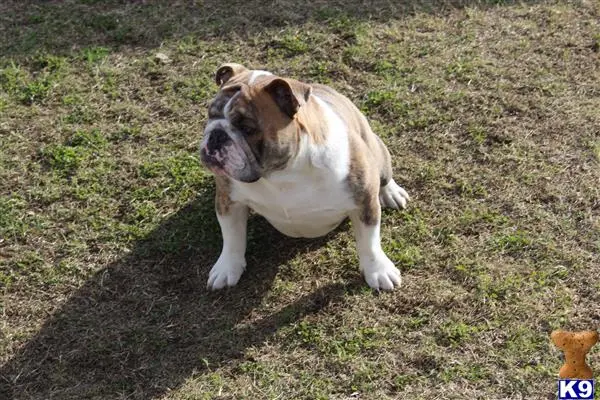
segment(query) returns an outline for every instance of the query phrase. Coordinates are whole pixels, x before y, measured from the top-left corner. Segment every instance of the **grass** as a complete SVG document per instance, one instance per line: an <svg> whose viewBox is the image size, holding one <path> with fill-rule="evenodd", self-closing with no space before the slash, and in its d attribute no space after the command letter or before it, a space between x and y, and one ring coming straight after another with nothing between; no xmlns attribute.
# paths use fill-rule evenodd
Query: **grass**
<svg viewBox="0 0 600 400"><path fill-rule="evenodd" d="M563 358L548 340L552 329L597 329L600 322L600 222L597 215L600 192L600 82L598 51L600 10L594 2L361 2L274 2L271 9L244 2L242 14L214 2L132 2L77 0L66 2L5 2L0 5L0 230L0 398L21 399L170 399L309 398L313 399L554 398L555 379ZM383 212L382 238L385 250L403 272L403 287L392 293L373 294L359 276L353 237L347 223L325 239L311 240L286 239L257 216L249 222L248 270L237 288L217 293L205 291L206 276L220 249L221 240L213 208L214 183L196 157L209 99L216 90L212 77L216 67L227 60L301 79L328 83L350 97L363 110L392 153L396 178L413 198L406 212ZM600 368L598 345L587 358L594 369Z"/></svg>

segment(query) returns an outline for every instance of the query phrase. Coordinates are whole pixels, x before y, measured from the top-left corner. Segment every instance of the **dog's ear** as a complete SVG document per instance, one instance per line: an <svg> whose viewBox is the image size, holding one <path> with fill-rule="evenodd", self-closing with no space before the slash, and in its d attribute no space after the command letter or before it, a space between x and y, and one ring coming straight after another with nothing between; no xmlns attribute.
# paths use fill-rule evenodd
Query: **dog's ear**
<svg viewBox="0 0 600 400"><path fill-rule="evenodd" d="M270 95L282 111L291 118L294 118L300 107L308 101L312 91L312 87L304 83L291 79L275 78L265 86L264 90Z"/></svg>
<svg viewBox="0 0 600 400"><path fill-rule="evenodd" d="M218 85L222 86L234 76L244 72L250 71L247 68L240 64L232 63L225 63L220 66L217 70L215 74L215 80Z"/></svg>

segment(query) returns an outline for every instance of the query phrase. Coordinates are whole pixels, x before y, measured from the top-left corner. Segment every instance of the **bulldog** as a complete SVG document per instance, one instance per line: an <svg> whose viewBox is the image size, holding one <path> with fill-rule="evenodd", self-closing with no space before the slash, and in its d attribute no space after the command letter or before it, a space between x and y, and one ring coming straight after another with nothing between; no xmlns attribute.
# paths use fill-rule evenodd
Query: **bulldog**
<svg viewBox="0 0 600 400"><path fill-rule="evenodd" d="M330 87L277 76L267 71L249 69L240 64L228 63L217 68L215 79L220 89L208 106L208 119L200 147L200 156L203 164L216 176L215 208L223 239L221 254L209 273L207 288L213 290L236 285L245 269L247 222L250 209L261 215L278 230L287 236L312 238L325 235L333 230L346 218L350 218L356 242L360 269L369 286L377 290L391 290L401 284L401 274L382 249L380 241L380 219L382 206L396 209L405 208L409 195L392 178L390 154L383 142L371 129L366 118L350 100Z"/></svg>

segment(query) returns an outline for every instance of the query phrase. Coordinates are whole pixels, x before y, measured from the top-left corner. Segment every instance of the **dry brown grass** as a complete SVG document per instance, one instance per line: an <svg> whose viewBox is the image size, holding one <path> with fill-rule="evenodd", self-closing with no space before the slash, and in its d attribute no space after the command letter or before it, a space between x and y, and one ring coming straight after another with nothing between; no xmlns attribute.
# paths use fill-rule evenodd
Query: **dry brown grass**
<svg viewBox="0 0 600 400"><path fill-rule="evenodd" d="M271 2L268 9L252 1L241 8L214 2L88 2L3 2L0 9L0 143L0 282L2 293L0 334L0 398L35 399L349 398L355 392L363 399L554 398L555 379L562 360L547 336L552 329L597 329L600 319L600 9L597 2L324 2ZM250 222L248 270L238 287L215 294L204 290L207 274L219 251L220 238L212 207L213 181L198 163L196 151L205 117L206 101L216 89L211 80L215 67L229 60L306 80L327 83L350 96L365 112L392 152L397 179L414 198L406 212L385 212L382 232L386 251L403 271L404 287L393 293L373 294L359 276L352 235L345 225L323 240L293 240L282 236L257 217ZM600 370L600 352L596 348L589 357L591 366ZM154 56L159 51L169 56L170 63L159 63Z"/></svg>

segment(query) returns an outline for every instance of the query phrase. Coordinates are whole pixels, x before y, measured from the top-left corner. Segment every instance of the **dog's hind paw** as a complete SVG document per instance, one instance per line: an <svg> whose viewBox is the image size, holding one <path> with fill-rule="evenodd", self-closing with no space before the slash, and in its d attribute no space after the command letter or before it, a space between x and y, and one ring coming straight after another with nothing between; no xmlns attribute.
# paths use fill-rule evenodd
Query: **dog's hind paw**
<svg viewBox="0 0 600 400"><path fill-rule="evenodd" d="M380 188L379 199L382 207L387 207L395 209L406 208L406 205L410 198L407 192L403 188L396 184L392 178L388 183L388 184Z"/></svg>

